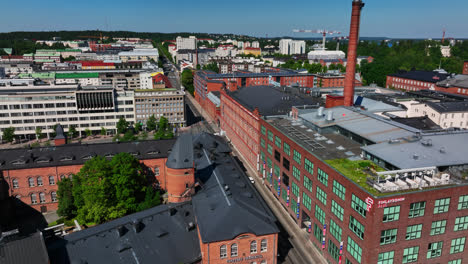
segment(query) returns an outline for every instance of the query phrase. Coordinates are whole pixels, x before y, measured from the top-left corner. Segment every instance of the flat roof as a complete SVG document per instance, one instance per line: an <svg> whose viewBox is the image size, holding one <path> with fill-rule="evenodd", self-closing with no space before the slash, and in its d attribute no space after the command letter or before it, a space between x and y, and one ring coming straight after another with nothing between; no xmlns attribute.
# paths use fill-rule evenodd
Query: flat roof
<svg viewBox="0 0 468 264"><path fill-rule="evenodd" d="M12 235L12 237L3 237L0 241L0 248L1 252L0 257L0 263L5 264L28 264L33 263L42 264L46 264L50 263L43 237L41 232L38 231L34 233L24 237L17 237L16 235Z"/></svg>
<svg viewBox="0 0 468 264"><path fill-rule="evenodd" d="M428 101L423 103L427 105L435 110L440 113L459 112L464 112L468 111L468 101L450 102L434 102Z"/></svg>
<svg viewBox="0 0 468 264"><path fill-rule="evenodd" d="M405 71L401 71L401 72L393 74L387 75L389 76L401 78L414 80L426 82L435 83L445 80L450 74L439 73L438 71L411 71L407 72Z"/></svg>

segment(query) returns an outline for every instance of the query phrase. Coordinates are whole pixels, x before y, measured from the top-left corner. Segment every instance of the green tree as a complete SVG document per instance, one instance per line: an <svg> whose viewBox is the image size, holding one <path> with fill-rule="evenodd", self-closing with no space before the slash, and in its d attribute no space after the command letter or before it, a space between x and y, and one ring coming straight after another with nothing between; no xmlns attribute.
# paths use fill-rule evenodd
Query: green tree
<svg viewBox="0 0 468 264"><path fill-rule="evenodd" d="M155 114L151 115L148 119L146 123L147 130L150 131L154 131L156 128L156 119L154 115Z"/></svg>
<svg viewBox="0 0 468 264"><path fill-rule="evenodd" d="M52 131L51 136L53 139L56 135L56 129L59 124L57 123L52 126Z"/></svg>
<svg viewBox="0 0 468 264"><path fill-rule="evenodd" d="M189 91L193 96L194 94L193 75L192 70L186 69L185 69L184 70L181 75L181 82L182 84L188 92Z"/></svg>
<svg viewBox="0 0 468 264"><path fill-rule="evenodd" d="M42 129L40 127L36 127L35 131L36 139L38 140L42 138Z"/></svg>
<svg viewBox="0 0 468 264"><path fill-rule="evenodd" d="M135 131L137 134L141 131L142 131L142 124L140 122L136 122L138 123L135 123L135 127L134 125Z"/></svg>
<svg viewBox="0 0 468 264"><path fill-rule="evenodd" d="M88 137L92 136L92 131L88 128L86 128L84 132L85 132L86 136Z"/></svg>
<svg viewBox="0 0 468 264"><path fill-rule="evenodd" d="M122 141L132 141L137 139L137 138L134 134L133 130L129 129L125 132L125 133L121 140Z"/></svg>
<svg viewBox="0 0 468 264"><path fill-rule="evenodd" d="M154 139L158 140L161 139L169 139L174 137L174 135L169 124L169 123L168 119L163 116L162 116L159 121L158 128L157 132L154 135Z"/></svg>
<svg viewBox="0 0 468 264"><path fill-rule="evenodd" d="M68 178L64 178L63 180L59 181L58 182L58 186L57 197L59 201L57 213L60 216L64 217L68 219L71 219L76 216L76 207L74 203L73 189L72 180Z"/></svg>
<svg viewBox="0 0 468 264"><path fill-rule="evenodd" d="M122 134L126 132L128 128L129 124L124 117L120 117L116 127L117 128L117 132L120 134Z"/></svg>
<svg viewBox="0 0 468 264"><path fill-rule="evenodd" d="M107 135L107 130L103 127L101 127L101 131L100 134L104 136Z"/></svg>
<svg viewBox="0 0 468 264"><path fill-rule="evenodd" d="M77 135L77 133L75 125L70 125L69 128L68 133L68 137L73 138L75 138Z"/></svg>
<svg viewBox="0 0 468 264"><path fill-rule="evenodd" d="M8 127L10 128L6 128L3 130L2 139L10 143L13 142L13 141L15 137L15 128L13 127Z"/></svg>
<svg viewBox="0 0 468 264"><path fill-rule="evenodd" d="M218 63L213 62L208 64L207 64L203 66L203 70L207 70L212 71L218 73L219 73L219 68L217 64Z"/></svg>

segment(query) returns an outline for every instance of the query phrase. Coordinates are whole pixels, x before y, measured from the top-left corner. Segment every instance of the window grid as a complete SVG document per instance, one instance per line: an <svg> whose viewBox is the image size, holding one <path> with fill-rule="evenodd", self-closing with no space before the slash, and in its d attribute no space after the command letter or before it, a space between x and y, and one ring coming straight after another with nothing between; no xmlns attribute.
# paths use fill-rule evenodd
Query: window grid
<svg viewBox="0 0 468 264"><path fill-rule="evenodd" d="M267 250L267 241L266 239L262 239L261 242L261 252L266 252Z"/></svg>
<svg viewBox="0 0 468 264"><path fill-rule="evenodd" d="M399 220L400 208L400 206L391 206L393 207L388 207L384 208L383 222L390 222Z"/></svg>
<svg viewBox="0 0 468 264"><path fill-rule="evenodd" d="M274 137L272 132L270 131L268 131L268 137L269 141L273 142L271 141L273 141L273 137Z"/></svg>
<svg viewBox="0 0 468 264"><path fill-rule="evenodd" d="M451 243L450 254L454 254L459 253L464 251L464 249L466 238L464 237L460 237L462 238L457 238L452 240Z"/></svg>
<svg viewBox="0 0 468 264"><path fill-rule="evenodd" d="M384 252L379 254L378 256L378 260L377 264L393 264L394 252L395 251L391 251L389 252Z"/></svg>
<svg viewBox="0 0 468 264"><path fill-rule="evenodd" d="M342 207L337 203L333 200L332 201L331 212L337 216L341 221L343 221L343 217L344 211L343 207Z"/></svg>
<svg viewBox="0 0 468 264"><path fill-rule="evenodd" d="M232 244L231 247L231 257L235 257L238 256L238 245L236 244Z"/></svg>
<svg viewBox="0 0 468 264"><path fill-rule="evenodd" d="M468 216L463 216L461 217L457 217L455 220L454 231L468 230Z"/></svg>
<svg viewBox="0 0 468 264"><path fill-rule="evenodd" d="M296 183L294 182L292 182L292 186L291 190L292 188L292 194L293 192L294 196L299 197L299 194L300 190Z"/></svg>
<svg viewBox="0 0 468 264"><path fill-rule="evenodd" d="M339 254L340 256L339 251L340 251L338 247L331 241L333 240L329 240L328 247L328 251L335 261L338 261L339 259Z"/></svg>
<svg viewBox="0 0 468 264"><path fill-rule="evenodd" d="M226 258L227 256L227 247L226 245L222 245L220 248L220 258Z"/></svg>
<svg viewBox="0 0 468 264"><path fill-rule="evenodd" d="M284 153L288 155L289 157L290 155L290 148L289 143L288 145L285 141L283 144L283 149Z"/></svg>
<svg viewBox="0 0 468 264"><path fill-rule="evenodd" d="M318 173L317 177L320 182L326 186L328 186L328 174L323 171L319 168L318 169Z"/></svg>
<svg viewBox="0 0 468 264"><path fill-rule="evenodd" d="M267 147L267 151L271 156L273 153L273 148L269 143Z"/></svg>
<svg viewBox="0 0 468 264"><path fill-rule="evenodd" d="M264 138L261 138L260 141L261 147L265 148L266 147L266 143Z"/></svg>
<svg viewBox="0 0 468 264"><path fill-rule="evenodd" d="M315 216L317 219L322 225L325 224L325 216L326 216L324 211L317 205L315 207Z"/></svg>
<svg viewBox="0 0 468 264"><path fill-rule="evenodd" d="M318 185L317 187L316 198L325 205L327 204L327 195Z"/></svg>
<svg viewBox="0 0 468 264"><path fill-rule="evenodd" d="M257 240L256 242L255 240L251 242L250 247L250 253L253 254L257 253Z"/></svg>
<svg viewBox="0 0 468 264"><path fill-rule="evenodd" d="M409 216L407 217L412 218L417 217L424 216L426 202L424 201L420 202L412 203L410 206Z"/></svg>
<svg viewBox="0 0 468 264"><path fill-rule="evenodd" d="M361 216L366 217L367 204L359 198L353 194L352 193L352 198L351 205L353 209L361 215Z"/></svg>
<svg viewBox="0 0 468 264"><path fill-rule="evenodd" d="M337 241L341 241L342 234L342 230L340 226L337 224L331 219L330 220L330 233Z"/></svg>
<svg viewBox="0 0 468 264"><path fill-rule="evenodd" d="M311 209L311 199L304 191L303 193L303 204L308 210L309 208L309 212Z"/></svg>
<svg viewBox="0 0 468 264"><path fill-rule="evenodd" d="M357 263L361 263L362 251L361 247L352 239L349 237L348 236L347 251L359 262Z"/></svg>
<svg viewBox="0 0 468 264"><path fill-rule="evenodd" d="M282 198L286 204L287 201L287 191L285 189L281 189L281 194Z"/></svg>
<svg viewBox="0 0 468 264"><path fill-rule="evenodd" d="M299 151L293 150L293 160L297 162L299 164L301 164L301 153L297 152Z"/></svg>
<svg viewBox="0 0 468 264"><path fill-rule="evenodd" d="M309 174L313 175L314 165L311 161L306 158L305 157L304 168Z"/></svg>
<svg viewBox="0 0 468 264"><path fill-rule="evenodd" d="M432 222L431 228L430 235L435 235L444 234L445 232L446 222L448 221L444 220L439 220L441 221L436 221Z"/></svg>
<svg viewBox="0 0 468 264"><path fill-rule="evenodd" d="M280 167L279 166L275 164L274 167L274 173L276 178L278 178L280 174Z"/></svg>
<svg viewBox="0 0 468 264"><path fill-rule="evenodd" d="M458 260L452 260L447 263L449 264L462 264L462 260L460 259L456 259Z"/></svg>
<svg viewBox="0 0 468 264"><path fill-rule="evenodd" d="M345 200L345 198L346 188L338 182L335 179L333 182L333 191L337 196L343 200Z"/></svg>
<svg viewBox="0 0 468 264"><path fill-rule="evenodd" d="M422 225L423 224L419 224L415 225L407 226L406 236L406 240L410 240L419 238L421 237Z"/></svg>
<svg viewBox="0 0 468 264"><path fill-rule="evenodd" d="M434 214L436 214L448 212L450 202L450 198L442 198L444 199L439 199L435 201L434 212Z"/></svg>
<svg viewBox="0 0 468 264"><path fill-rule="evenodd" d="M262 124L261 129L261 133L264 135L266 135L266 129Z"/></svg>
<svg viewBox="0 0 468 264"><path fill-rule="evenodd" d="M314 224L314 235L317 239L318 241L322 242L323 236L323 230L316 224Z"/></svg>
<svg viewBox="0 0 468 264"><path fill-rule="evenodd" d="M295 179L296 178L299 182L301 181L300 176L300 171L297 167L296 168L293 164L292 173Z"/></svg>
<svg viewBox="0 0 468 264"><path fill-rule="evenodd" d="M403 254L403 264L417 262L418 258L419 248L419 246L414 246L416 247L405 248Z"/></svg>
<svg viewBox="0 0 468 264"><path fill-rule="evenodd" d="M308 177L304 175L304 184L303 184L306 189L310 192L312 193L312 182Z"/></svg>
<svg viewBox="0 0 468 264"><path fill-rule="evenodd" d="M458 210L467 209L468 209L468 195L462 195L464 196L460 196L459 199L458 206Z"/></svg>
<svg viewBox="0 0 468 264"><path fill-rule="evenodd" d="M354 232L359 238L364 239L364 233L365 229L363 225L352 216L350 216L350 220L349 225L350 230Z"/></svg>
<svg viewBox="0 0 468 264"><path fill-rule="evenodd" d="M438 242L429 243L428 245L428 249L427 256L428 259L437 257L441 256L442 251L443 243L442 241L440 241Z"/></svg>
<svg viewBox="0 0 468 264"><path fill-rule="evenodd" d="M382 230L381 232L380 245L384 245L394 243L396 242L397 234L397 229L389 229L387 230Z"/></svg>
<svg viewBox="0 0 468 264"><path fill-rule="evenodd" d="M281 148L282 143L281 145L281 139L277 136L275 136L275 144L280 150Z"/></svg>

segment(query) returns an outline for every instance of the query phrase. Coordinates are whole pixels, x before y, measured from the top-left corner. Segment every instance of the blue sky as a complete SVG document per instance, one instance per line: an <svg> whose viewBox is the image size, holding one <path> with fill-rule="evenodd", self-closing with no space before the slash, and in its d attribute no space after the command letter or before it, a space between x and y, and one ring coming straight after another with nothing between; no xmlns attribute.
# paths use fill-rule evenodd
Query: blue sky
<svg viewBox="0 0 468 264"><path fill-rule="evenodd" d="M316 35L292 33L292 29L296 28L337 30L348 34L352 0L249 0L225 1L203 0L124 0L83 0L79 1L55 0L44 1L34 0L23 0L21 1L7 1L1 4L3 10L0 20L0 30L4 32L13 31L33 31L98 29L105 30L123 30L151 32L189 32L232 33L265 36L319 37ZM468 0L392 0L364 0L366 4L362 14L361 27L361 36L416 38L440 38L445 27L447 37L468 38L467 18Z"/></svg>

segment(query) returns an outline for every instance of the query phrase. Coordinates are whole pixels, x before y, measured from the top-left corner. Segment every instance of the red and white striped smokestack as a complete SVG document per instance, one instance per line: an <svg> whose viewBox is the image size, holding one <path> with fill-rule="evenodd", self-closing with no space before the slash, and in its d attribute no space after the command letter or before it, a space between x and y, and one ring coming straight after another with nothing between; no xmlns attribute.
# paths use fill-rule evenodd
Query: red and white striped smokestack
<svg viewBox="0 0 468 264"><path fill-rule="evenodd" d="M357 47L359 40L359 36L360 18L361 10L364 6L364 3L360 0L353 0L352 7L351 26L350 24L349 42L347 60L346 72L344 88L344 106L353 106L354 96L355 76L357 53Z"/></svg>

